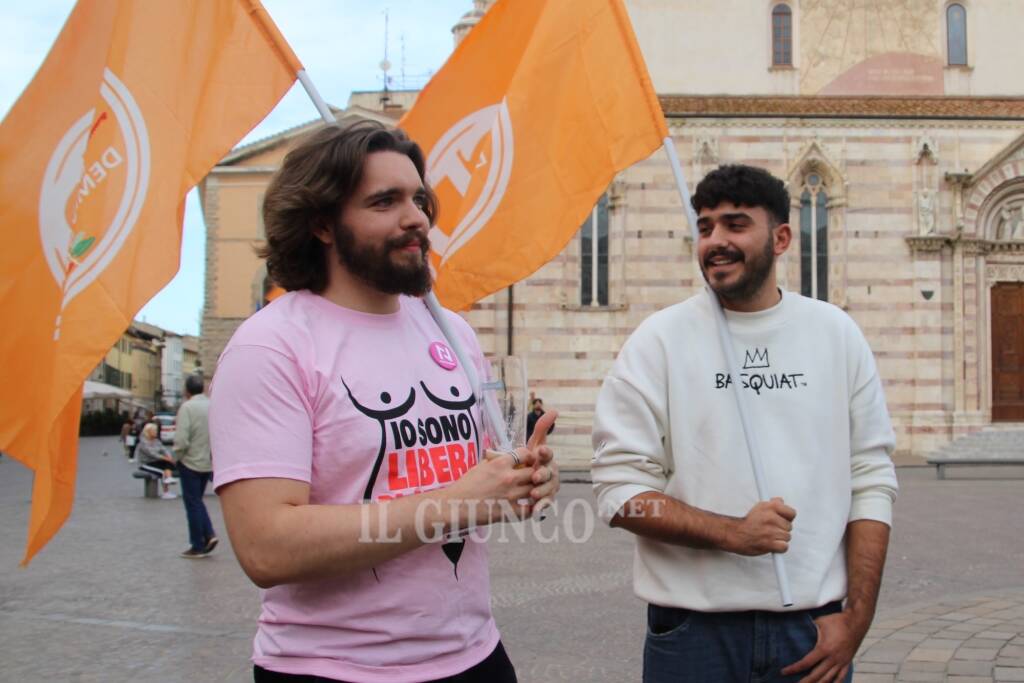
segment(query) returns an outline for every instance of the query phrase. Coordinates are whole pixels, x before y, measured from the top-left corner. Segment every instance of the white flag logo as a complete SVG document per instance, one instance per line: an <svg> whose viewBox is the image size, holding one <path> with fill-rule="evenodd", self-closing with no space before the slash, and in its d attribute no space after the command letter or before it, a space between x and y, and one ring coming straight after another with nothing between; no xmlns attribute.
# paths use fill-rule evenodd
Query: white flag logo
<svg viewBox="0 0 1024 683"><path fill-rule="evenodd" d="M449 235L436 226L429 233L432 249L439 255L441 266L483 228L501 203L511 175L514 148L512 127L506 100L501 103L485 107L463 118L444 133L432 149L427 159L427 179L434 188L447 178L461 197L476 197L469 209L464 212Z"/></svg>
<svg viewBox="0 0 1024 683"><path fill-rule="evenodd" d="M96 109L86 112L71 127L58 144L48 163L42 183L39 204L39 228L44 255L55 280L62 291L61 311L76 296L96 280L118 253L135 225L146 197L150 172L150 147L147 129L140 110L128 89L109 69L105 69L100 93L114 119L105 110L98 115ZM89 141L102 126L117 125L118 133L111 144L89 147ZM80 220L83 208L90 204L111 209L99 211L104 217L99 225ZM60 319L58 315L54 339L59 337Z"/></svg>

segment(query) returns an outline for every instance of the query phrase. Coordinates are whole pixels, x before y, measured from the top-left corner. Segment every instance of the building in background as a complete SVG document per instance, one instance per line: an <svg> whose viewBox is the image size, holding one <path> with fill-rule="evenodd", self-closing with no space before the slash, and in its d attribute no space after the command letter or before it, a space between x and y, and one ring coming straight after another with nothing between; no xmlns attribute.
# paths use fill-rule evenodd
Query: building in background
<svg viewBox="0 0 1024 683"><path fill-rule="evenodd" d="M161 363L161 409L175 409L181 402L183 394L184 378L184 357L183 336L168 331L164 336Z"/></svg>
<svg viewBox="0 0 1024 683"><path fill-rule="evenodd" d="M124 412L176 410L183 399L184 376L191 373L202 373L198 352L198 337L178 334L144 322L134 320L87 379L104 386L91 385L92 392L104 397L88 399L83 405L83 412L93 412L108 409ZM120 389L130 393L123 395L111 388Z"/></svg>
<svg viewBox="0 0 1024 683"><path fill-rule="evenodd" d="M626 0L630 15L691 188L717 165L742 162L762 166L788 183L794 243L779 265L782 286L841 306L856 320L875 350L903 456L920 457L962 433L1024 421L1024 90L1024 43L1016 37L1024 23L1024 2L923 0L758 0L743 3L712 0ZM667 159L659 152L619 174L561 254L529 278L476 304L467 314L487 353L526 355L534 393L562 414L551 440L566 464L589 463L591 419L597 391L624 340L647 315L692 295L703 284ZM260 206L267 181L295 139L323 124L313 122L231 152L202 183L200 191L207 228L207 277L201 348L203 366L210 369L236 325L264 304L272 287L253 249L262 237ZM395 121L398 106L411 107L413 92L381 102L382 93L354 93L345 117ZM453 30L457 41L472 29L492 3L478 0Z"/></svg>
<svg viewBox="0 0 1024 683"><path fill-rule="evenodd" d="M126 334L132 338L132 348L133 380L131 390L134 398L143 409L155 411L159 406L161 395L161 363L163 331L160 327L134 320Z"/></svg>
<svg viewBox="0 0 1024 683"><path fill-rule="evenodd" d="M115 401L109 398L88 400L83 406L83 412L117 408L122 411L131 412L138 409L154 410L160 399L160 361L163 332L160 328L142 322L134 321L89 376L88 380L124 390L129 393L129 397L122 397Z"/></svg>
<svg viewBox="0 0 1024 683"><path fill-rule="evenodd" d="M188 374L202 374L202 365L199 355L199 338L191 335L180 335L165 330L161 360L161 371L162 397L160 410L175 412L184 400L184 380Z"/></svg>
<svg viewBox="0 0 1024 683"><path fill-rule="evenodd" d="M133 379L135 370L133 337L130 327L108 351L101 362L87 378L91 381L98 382L115 387L131 391L133 384Z"/></svg>
<svg viewBox="0 0 1024 683"><path fill-rule="evenodd" d="M199 355L199 337L191 335L183 335L182 340L182 349L183 353L182 362L182 368L183 378L189 375L194 374L202 375L202 364Z"/></svg>

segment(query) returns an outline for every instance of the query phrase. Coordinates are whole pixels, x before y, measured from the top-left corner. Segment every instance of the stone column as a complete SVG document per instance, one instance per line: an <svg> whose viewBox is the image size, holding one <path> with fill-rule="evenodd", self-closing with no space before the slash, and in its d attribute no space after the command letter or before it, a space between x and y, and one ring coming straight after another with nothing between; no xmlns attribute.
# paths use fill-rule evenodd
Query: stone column
<svg viewBox="0 0 1024 683"><path fill-rule="evenodd" d="M946 251L951 244L947 236L910 236L907 241L913 253L913 271L912 326L914 363L913 412L911 419L909 448L914 455L925 456L949 440L951 405L943 381L948 365L943 356L943 306L948 305L947 272L944 278L943 267Z"/></svg>
<svg viewBox="0 0 1024 683"><path fill-rule="evenodd" d="M958 239L953 242L952 260L953 264L953 335L954 399L954 415L962 415L966 409L966 400L964 348L965 323L964 318L964 252L962 240ZM954 432L954 438L958 435Z"/></svg>

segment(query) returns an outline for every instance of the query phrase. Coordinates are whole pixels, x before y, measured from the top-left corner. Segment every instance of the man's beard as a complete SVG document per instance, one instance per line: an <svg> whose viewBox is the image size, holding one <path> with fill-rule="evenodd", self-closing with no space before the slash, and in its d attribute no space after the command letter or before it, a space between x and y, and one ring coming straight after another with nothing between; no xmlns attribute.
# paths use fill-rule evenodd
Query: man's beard
<svg viewBox="0 0 1024 683"><path fill-rule="evenodd" d="M759 292L770 275L774 261L772 234L770 230L764 248L760 253L756 253L748 260L740 250L724 247L709 251L701 263L701 272L713 291L725 300L737 302L749 301ZM722 255L736 257L745 265L745 270L732 285L717 284L707 275L711 259Z"/></svg>
<svg viewBox="0 0 1024 683"><path fill-rule="evenodd" d="M400 294L421 297L430 291L432 282L428 259L429 241L426 234L418 231L406 233L400 237L391 238L379 245L357 243L352 230L339 222L333 227L335 250L340 262L350 273L385 294ZM393 260L391 255L394 251L418 243L422 249L422 259L417 263L398 265Z"/></svg>

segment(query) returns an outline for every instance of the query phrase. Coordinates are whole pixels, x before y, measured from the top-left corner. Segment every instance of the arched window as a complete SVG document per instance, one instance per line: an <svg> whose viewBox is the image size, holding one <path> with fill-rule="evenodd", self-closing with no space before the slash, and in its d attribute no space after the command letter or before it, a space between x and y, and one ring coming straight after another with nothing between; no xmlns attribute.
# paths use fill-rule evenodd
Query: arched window
<svg viewBox="0 0 1024 683"><path fill-rule="evenodd" d="M967 44L966 21L966 10L961 4L950 4L946 11L948 64L953 66L962 65L967 65Z"/></svg>
<svg viewBox="0 0 1024 683"><path fill-rule="evenodd" d="M580 303L585 306L607 306L609 302L608 294L609 230L608 194L604 193L581 227L580 233L581 273Z"/></svg>
<svg viewBox="0 0 1024 683"><path fill-rule="evenodd" d="M773 66L792 66L792 12L789 6L784 4L779 4L772 9L772 48L773 52L772 61Z"/></svg>
<svg viewBox="0 0 1024 683"><path fill-rule="evenodd" d="M821 177L818 173L812 172L807 175L801 197L800 221L801 293L805 296L828 301L828 219L827 196Z"/></svg>

